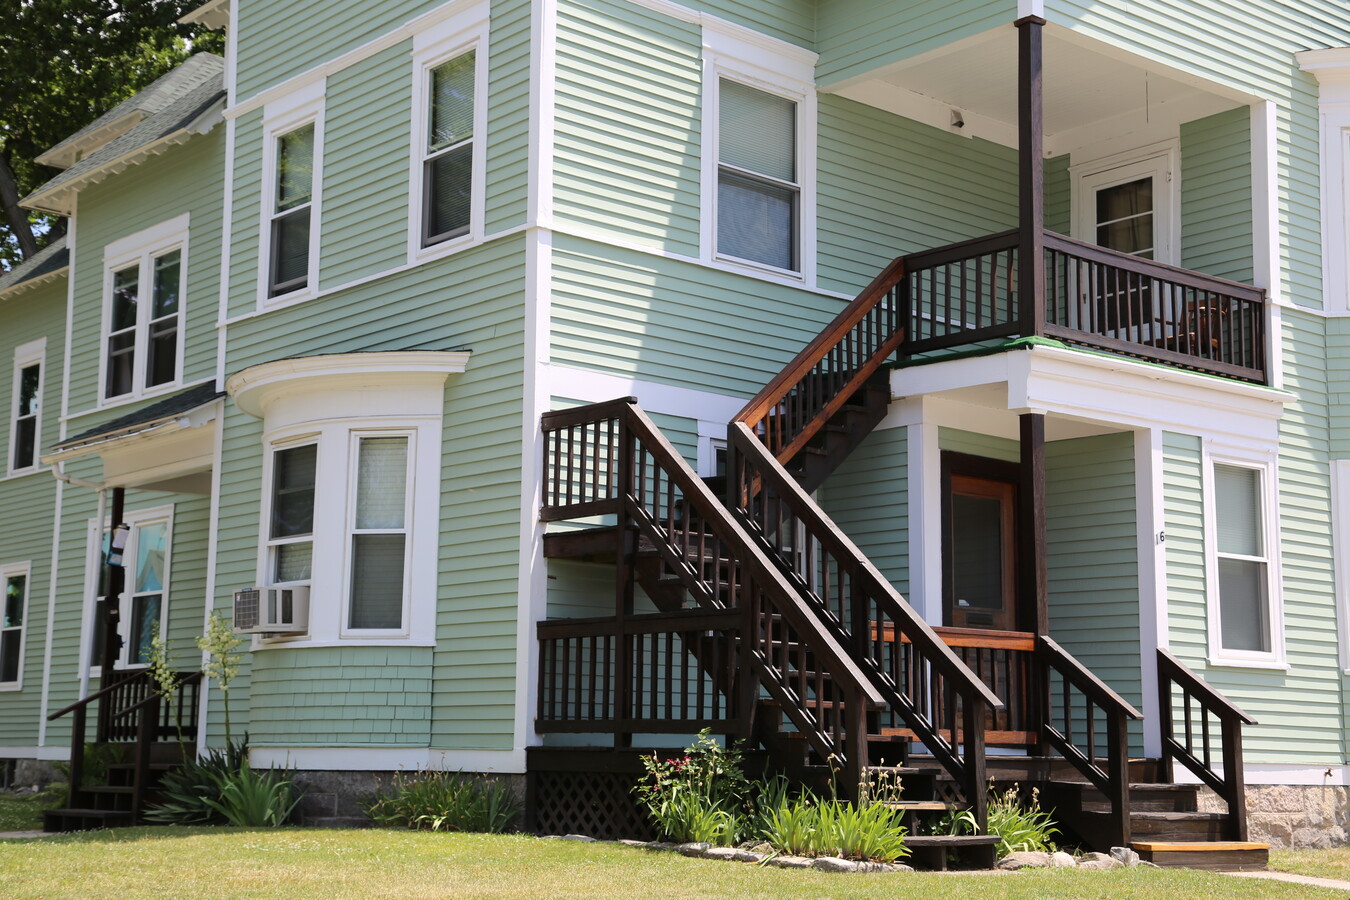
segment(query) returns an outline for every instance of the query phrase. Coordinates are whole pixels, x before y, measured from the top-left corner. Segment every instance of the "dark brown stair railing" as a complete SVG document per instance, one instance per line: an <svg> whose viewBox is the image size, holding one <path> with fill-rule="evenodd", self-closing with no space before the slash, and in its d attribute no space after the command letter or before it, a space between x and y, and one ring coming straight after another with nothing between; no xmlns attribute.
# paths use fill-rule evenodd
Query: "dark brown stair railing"
<svg viewBox="0 0 1350 900"><path fill-rule="evenodd" d="M1037 637L1037 654L1041 669L1040 683L1042 693L1039 701L1043 737L1094 786L1104 794L1111 806L1109 833L1113 845L1128 846L1131 838L1130 821L1128 720L1143 718L1138 711L1047 635ZM1105 746L1101 745L1102 729L1105 733Z"/></svg>
<svg viewBox="0 0 1350 900"><path fill-rule="evenodd" d="M960 785L982 829L985 824L984 732L987 710L1002 708L1002 703L911 608L865 556L771 455L746 425L734 422L729 429L733 503L801 592L818 618L864 667L894 712ZM960 742L942 727L946 720L961 721L965 739Z"/></svg>
<svg viewBox="0 0 1350 900"><path fill-rule="evenodd" d="M1258 723L1166 650L1159 648L1157 661L1162 730L1164 779L1173 780L1174 760L1179 761L1204 784L1211 788L1227 805L1229 814L1227 824L1229 841L1246 841L1248 833L1245 799L1245 782L1242 759L1242 726ZM1222 775L1215 771L1216 753L1222 765ZM1178 736L1177 711L1181 713L1180 732ZM1211 729L1211 722L1217 723L1217 735Z"/></svg>
<svg viewBox="0 0 1350 900"><path fill-rule="evenodd" d="M843 771L845 791L855 791L867 761L868 718L884 701L869 679L812 611L806 601L631 398L543 415L546 481L541 519L551 521L610 515L635 528L704 611L733 610L740 612L736 717L744 723L755 713L762 690L775 702L774 707L822 758ZM633 697L621 696L642 674L626 654L618 654L616 717L637 710Z"/></svg>

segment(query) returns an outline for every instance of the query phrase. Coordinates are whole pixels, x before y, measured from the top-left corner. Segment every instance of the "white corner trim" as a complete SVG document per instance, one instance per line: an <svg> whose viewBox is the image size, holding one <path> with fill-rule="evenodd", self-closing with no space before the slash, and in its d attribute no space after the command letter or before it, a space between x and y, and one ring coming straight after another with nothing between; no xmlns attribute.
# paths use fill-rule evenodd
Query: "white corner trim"
<svg viewBox="0 0 1350 900"><path fill-rule="evenodd" d="M55 626L58 579L53 574L60 571L60 556L65 482L57 481L55 496L55 511L51 541L52 552L50 566L46 629L44 648L41 693L39 706L38 745L45 745L48 722L47 718L49 707L53 650L52 646Z"/></svg>
<svg viewBox="0 0 1350 900"><path fill-rule="evenodd" d="M1339 459L1330 461L1330 469L1334 586L1338 645L1339 664L1344 674L1350 674L1350 460Z"/></svg>
<svg viewBox="0 0 1350 900"><path fill-rule="evenodd" d="M227 380L226 391L244 412L261 419L273 403L281 397L316 390L326 391L348 387L382 388L405 384L429 383L443 384L448 375L465 372L471 351L390 351L323 355L280 360L252 366L233 375Z"/></svg>
<svg viewBox="0 0 1350 900"><path fill-rule="evenodd" d="M65 746L44 746L40 744L36 746L0 746L0 758L9 759L32 759L48 761L57 761L70 760L70 749Z"/></svg>
<svg viewBox="0 0 1350 900"><path fill-rule="evenodd" d="M352 747L269 747L253 745L250 749L250 762L257 768L281 767L299 770L352 771L458 771L482 773L519 774L525 772L525 753L523 749L501 750L446 750L424 747L390 748Z"/></svg>
<svg viewBox="0 0 1350 900"><path fill-rule="evenodd" d="M1045 17L1045 9L1044 0L1018 0L1017 13L1018 19L1030 17Z"/></svg>

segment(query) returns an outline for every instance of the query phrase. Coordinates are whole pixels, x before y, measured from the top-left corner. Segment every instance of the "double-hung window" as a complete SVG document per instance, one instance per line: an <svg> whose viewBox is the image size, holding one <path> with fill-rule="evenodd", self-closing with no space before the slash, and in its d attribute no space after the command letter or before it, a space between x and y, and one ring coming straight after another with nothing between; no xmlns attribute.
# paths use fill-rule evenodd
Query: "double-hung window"
<svg viewBox="0 0 1350 900"><path fill-rule="evenodd" d="M36 468L38 460L38 446L40 439L40 413L43 384L42 380L45 348L45 341L40 340L18 347L15 352L12 384L13 398L10 438L9 471L15 473Z"/></svg>
<svg viewBox="0 0 1350 900"><path fill-rule="evenodd" d="M422 246L428 246L467 234L471 230L474 172L476 51L471 50L428 69L424 74L427 81L426 139L423 148Z"/></svg>
<svg viewBox="0 0 1350 900"><path fill-rule="evenodd" d="M275 450L273 457L273 484L268 543L270 581L275 584L308 583L312 577L315 489L318 446L314 442Z"/></svg>
<svg viewBox="0 0 1350 900"><path fill-rule="evenodd" d="M1276 575L1277 541L1270 515L1275 495L1272 485L1274 464L1247 460L1240 455L1235 459L1209 459L1207 511L1209 522L1206 539L1209 544L1207 574L1209 600L1211 662L1230 665L1283 666L1284 660L1282 615Z"/></svg>
<svg viewBox="0 0 1350 900"><path fill-rule="evenodd" d="M0 621L0 689L17 689L21 683L25 625L30 577L29 564L0 567L0 601L3 605Z"/></svg>
<svg viewBox="0 0 1350 900"><path fill-rule="evenodd" d="M316 125L311 122L275 137L275 186L270 231L269 296L275 296L303 289L309 285L312 215L314 195Z"/></svg>
<svg viewBox="0 0 1350 900"><path fill-rule="evenodd" d="M183 299L186 218L182 217L127 240L129 245L141 244L136 251L113 253L111 246L106 256L108 298L105 315L103 399L108 400L137 396L180 382L182 365Z"/></svg>
<svg viewBox="0 0 1350 900"><path fill-rule="evenodd" d="M376 630L402 630L405 621L406 579L408 546L410 437L406 435L392 436L357 435L355 452L356 466L350 533L350 560L347 629L353 631Z"/></svg>
<svg viewBox="0 0 1350 900"><path fill-rule="evenodd" d="M716 204L716 255L793 272L801 271L800 250L801 189L798 144L798 102L724 77L718 84L718 154Z"/></svg>

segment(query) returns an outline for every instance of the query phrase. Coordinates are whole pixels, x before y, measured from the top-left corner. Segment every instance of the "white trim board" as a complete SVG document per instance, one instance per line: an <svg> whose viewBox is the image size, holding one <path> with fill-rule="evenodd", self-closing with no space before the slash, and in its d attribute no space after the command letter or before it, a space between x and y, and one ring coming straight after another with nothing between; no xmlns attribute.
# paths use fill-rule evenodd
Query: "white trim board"
<svg viewBox="0 0 1350 900"><path fill-rule="evenodd" d="M508 750L447 750L419 747L266 747L252 746L250 750L250 761L255 768L282 767L299 770L356 771L419 771L426 770L516 774L525 772L525 753L523 748Z"/></svg>
<svg viewBox="0 0 1350 900"><path fill-rule="evenodd" d="M1261 785L1298 785L1332 787L1350 786L1350 765L1334 763L1246 763L1243 767L1244 780L1248 786ZM1174 773L1174 782L1182 784L1199 784L1198 779L1182 765L1176 765ZM1221 764L1215 764L1214 772L1222 777L1223 768Z"/></svg>
<svg viewBox="0 0 1350 900"><path fill-rule="evenodd" d="M48 761L67 761L70 757L70 750L68 746L0 746L0 759L34 759Z"/></svg>
<svg viewBox="0 0 1350 900"><path fill-rule="evenodd" d="M550 363L540 366L539 378L551 396L589 403L600 402L628 396L636 396L644 411L699 420L729 422L747 402L744 398L670 385Z"/></svg>

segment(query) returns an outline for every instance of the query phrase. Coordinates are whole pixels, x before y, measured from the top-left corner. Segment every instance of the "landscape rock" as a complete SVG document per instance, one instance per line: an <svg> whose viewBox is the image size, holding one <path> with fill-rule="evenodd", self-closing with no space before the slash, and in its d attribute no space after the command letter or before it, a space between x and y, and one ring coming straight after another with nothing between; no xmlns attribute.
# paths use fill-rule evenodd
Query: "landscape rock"
<svg viewBox="0 0 1350 900"><path fill-rule="evenodd" d="M1138 853L1127 847L1113 847L1109 849L1111 856L1126 866L1136 866L1140 864L1140 858Z"/></svg>
<svg viewBox="0 0 1350 900"><path fill-rule="evenodd" d="M830 857L819 857L812 861L811 867L822 871L833 872L857 872L859 869L859 863L840 858Z"/></svg>
<svg viewBox="0 0 1350 900"><path fill-rule="evenodd" d="M665 851L672 850L677 846L675 843L666 841L651 841L644 845L647 849L657 851Z"/></svg>
<svg viewBox="0 0 1350 900"><path fill-rule="evenodd" d="M997 862L996 868L1006 870L1015 870L1025 868L1045 868L1051 866L1051 857L1049 853L1034 851L1018 851L1009 854Z"/></svg>
<svg viewBox="0 0 1350 900"><path fill-rule="evenodd" d="M1079 864L1078 868L1091 869L1106 869L1123 867L1123 863L1109 854L1097 852L1090 852L1085 854Z"/></svg>
<svg viewBox="0 0 1350 900"><path fill-rule="evenodd" d="M739 862L754 863L762 862L769 854L737 848L733 852L732 859Z"/></svg>
<svg viewBox="0 0 1350 900"><path fill-rule="evenodd" d="M597 839L591 836L579 834L566 834L561 837L561 840L567 841L587 843L596 842Z"/></svg>
<svg viewBox="0 0 1350 900"><path fill-rule="evenodd" d="M767 842L746 841L738 845L741 849L766 855L774 853L775 849L773 845Z"/></svg>
<svg viewBox="0 0 1350 900"><path fill-rule="evenodd" d="M711 849L712 845L706 842L689 842L675 845L673 849L680 854L690 857L698 857L703 855L705 851Z"/></svg>
<svg viewBox="0 0 1350 900"><path fill-rule="evenodd" d="M856 864L856 871L870 873L887 873L897 871L897 867L893 864L879 862L861 861Z"/></svg>
<svg viewBox="0 0 1350 900"><path fill-rule="evenodd" d="M767 864L772 866L793 869L803 869L812 867L813 861L808 858L796 856L778 856L769 860Z"/></svg>
<svg viewBox="0 0 1350 900"><path fill-rule="evenodd" d="M1077 867L1078 863L1073 856L1062 851L1056 851L1051 856L1049 865L1053 868L1064 868Z"/></svg>
<svg viewBox="0 0 1350 900"><path fill-rule="evenodd" d="M709 859L713 859L732 860L736 859L736 854L743 852L735 848L727 847L710 847L702 852L701 857Z"/></svg>

